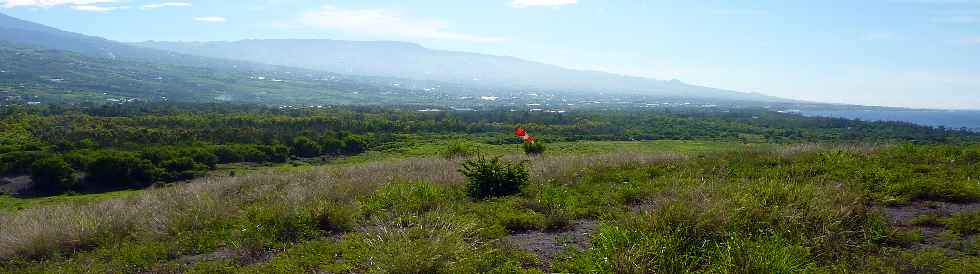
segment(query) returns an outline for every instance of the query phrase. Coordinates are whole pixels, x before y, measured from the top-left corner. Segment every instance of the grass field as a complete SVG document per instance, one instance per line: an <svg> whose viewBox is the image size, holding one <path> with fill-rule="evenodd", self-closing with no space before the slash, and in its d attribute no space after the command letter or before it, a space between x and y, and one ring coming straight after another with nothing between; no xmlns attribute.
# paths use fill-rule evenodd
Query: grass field
<svg viewBox="0 0 980 274"><path fill-rule="evenodd" d="M41 206L46 206L68 204L90 203L115 198L125 198L140 193L140 190L124 190L112 192L95 194L78 194L41 197L35 197L25 198L15 197L8 195L0 195L0 211L12 211Z"/></svg>
<svg viewBox="0 0 980 274"><path fill-rule="evenodd" d="M211 174L221 176L232 174L247 174L274 170L278 172L287 172L306 171L322 167L323 165L340 166L363 163L414 158L440 157L448 144L458 140L452 137L446 138L440 136L432 141L424 141L415 140L403 143L403 145L386 149L382 151L372 151L359 155L330 159L323 163L313 163L298 161L289 164L273 165L233 164L224 165ZM742 146L726 142L666 140L662 141L648 141L626 142L602 141L563 142L548 145L549 153L558 155L608 153L615 152L660 153L666 152L688 154L737 149ZM0 195L0 211L14 211L38 206L71 203L87 203L128 196L141 192L143 190L124 190L105 193L63 195L47 197L32 197L24 198L7 195ZM520 153L519 145L492 145L483 143L471 142L465 144L475 151L490 155L502 155ZM771 146L766 144L756 144L752 146Z"/></svg>
<svg viewBox="0 0 980 274"><path fill-rule="evenodd" d="M516 195L487 199L472 199L465 192L466 178L458 172L462 159L445 159L436 153L445 142L404 149L388 158L368 154L317 167L283 167L258 169L233 176L216 176L81 205L46 204L0 215L0 272L53 273L90 272L291 273L535 273L548 272L603 273L709 272L714 273L975 273L980 267L980 152L979 146L843 146L821 145L764 146L688 142L550 144L545 155L532 158L513 154L505 160L530 160L530 183ZM508 151L509 147L478 147L490 154Z"/></svg>

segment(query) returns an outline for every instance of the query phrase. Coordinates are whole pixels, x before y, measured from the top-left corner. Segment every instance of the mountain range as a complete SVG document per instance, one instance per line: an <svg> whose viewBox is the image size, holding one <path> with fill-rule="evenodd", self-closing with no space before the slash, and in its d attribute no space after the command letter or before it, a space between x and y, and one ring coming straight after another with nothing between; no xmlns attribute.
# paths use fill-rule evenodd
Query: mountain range
<svg viewBox="0 0 980 274"><path fill-rule="evenodd" d="M593 71L573 70L511 57L429 49L416 44L384 41L371 42L328 40L249 40L230 42L148 42L127 44L93 36L69 32L0 14L0 92L56 101L70 101L80 98L77 94L120 96L147 100L214 101L240 101L274 103L301 102L325 104L396 103L440 103L442 99L491 92L502 94L545 92L556 94L610 94L672 98L692 98L764 102L791 102L787 100L762 95L696 86L675 80L665 81ZM406 98L407 94L421 95L426 98Z"/></svg>
<svg viewBox="0 0 980 274"><path fill-rule="evenodd" d="M429 49L417 44L401 42L381 41L348 41L317 39L271 39L267 40L248 40L229 42L143 42L135 45L187 54L311 69L357 75L364 75L435 81L490 88L582 92L598 92L614 94L638 94L655 96L690 97L721 99L779 100L775 98L759 95L690 85L677 80L663 81L652 79L619 75L604 72L575 70L511 57Z"/></svg>

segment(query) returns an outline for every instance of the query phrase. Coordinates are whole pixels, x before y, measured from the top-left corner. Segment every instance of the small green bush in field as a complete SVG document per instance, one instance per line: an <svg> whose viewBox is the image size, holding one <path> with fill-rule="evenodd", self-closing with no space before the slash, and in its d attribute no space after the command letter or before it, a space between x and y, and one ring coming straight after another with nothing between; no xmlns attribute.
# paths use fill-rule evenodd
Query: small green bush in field
<svg viewBox="0 0 980 274"><path fill-rule="evenodd" d="M512 195L520 192L522 187L526 186L529 176L528 170L525 162L503 162L499 157L491 158L481 156L476 159L464 161L461 171L467 178L467 192L470 197L479 199Z"/></svg>
<svg viewBox="0 0 980 274"><path fill-rule="evenodd" d="M522 150L528 155L539 155L544 153L546 149L546 148L543 143L539 142L526 142L521 145Z"/></svg>

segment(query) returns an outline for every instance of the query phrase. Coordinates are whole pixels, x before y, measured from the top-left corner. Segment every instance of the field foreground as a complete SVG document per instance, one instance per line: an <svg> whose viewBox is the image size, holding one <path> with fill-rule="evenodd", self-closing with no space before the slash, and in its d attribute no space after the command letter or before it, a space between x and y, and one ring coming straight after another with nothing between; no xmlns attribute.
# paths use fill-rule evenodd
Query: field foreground
<svg viewBox="0 0 980 274"><path fill-rule="evenodd" d="M508 156L504 160L530 161L531 183L517 195L481 200L467 197L460 168L463 159L423 158L396 159L231 176L210 176L175 186L158 188L97 202L53 204L0 213L0 272L145 272L359 273L586 272L590 273L711 272L748 273L830 272L909 273L977 273L980 265L980 167L980 146L855 146L799 145L766 148L740 146L736 149L679 153L637 150L602 153L547 154L538 157Z"/></svg>

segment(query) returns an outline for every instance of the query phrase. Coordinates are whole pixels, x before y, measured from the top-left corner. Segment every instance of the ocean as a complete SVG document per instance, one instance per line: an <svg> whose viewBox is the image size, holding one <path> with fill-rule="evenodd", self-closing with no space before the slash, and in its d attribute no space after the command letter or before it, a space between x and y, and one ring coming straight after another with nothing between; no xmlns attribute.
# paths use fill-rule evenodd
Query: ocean
<svg viewBox="0 0 980 274"><path fill-rule="evenodd" d="M954 129L966 128L973 131L980 131L980 111L966 110L868 110L835 110L831 111L802 111L801 114L805 116L812 116L833 117L853 119L860 119L866 121L899 121L931 126L943 126L947 128Z"/></svg>

